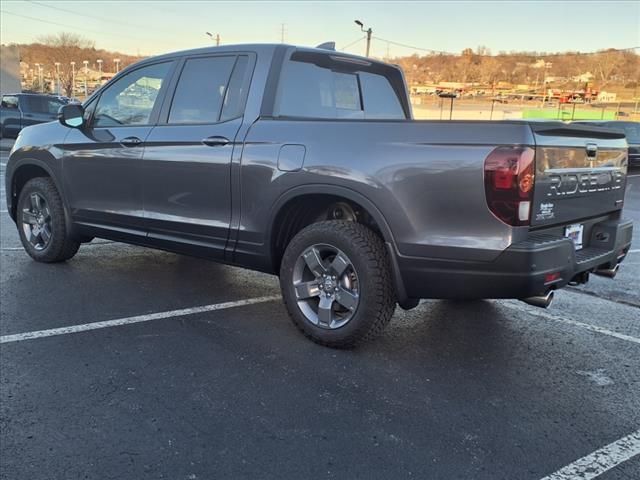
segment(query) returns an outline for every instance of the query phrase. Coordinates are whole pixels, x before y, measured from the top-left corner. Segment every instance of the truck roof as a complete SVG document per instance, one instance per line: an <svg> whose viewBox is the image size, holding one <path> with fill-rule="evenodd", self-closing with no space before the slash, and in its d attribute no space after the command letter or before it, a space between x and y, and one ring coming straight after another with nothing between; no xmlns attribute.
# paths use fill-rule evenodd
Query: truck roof
<svg viewBox="0 0 640 480"><path fill-rule="evenodd" d="M304 51L338 55L342 57L347 57L376 64L389 65L389 64L370 58L332 50L321 48L306 47L288 44L278 43L254 43L250 44L233 44L229 45L205 47L179 51L153 56L136 63L137 64L149 61L154 61L160 59L168 59L181 56L190 55L197 55L211 53L219 53L245 51L255 52L259 55L271 55L277 48L282 47L295 49L299 51Z"/></svg>

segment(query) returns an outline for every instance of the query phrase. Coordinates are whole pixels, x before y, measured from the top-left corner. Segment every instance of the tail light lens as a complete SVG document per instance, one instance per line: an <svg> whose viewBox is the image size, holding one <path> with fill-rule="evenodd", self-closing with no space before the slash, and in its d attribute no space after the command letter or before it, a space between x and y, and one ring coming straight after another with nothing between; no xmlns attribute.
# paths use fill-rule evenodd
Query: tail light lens
<svg viewBox="0 0 640 480"><path fill-rule="evenodd" d="M486 200L490 210L495 216L508 225L518 226L530 224L531 205L535 178L534 148L521 146L509 146L495 148L485 160L484 167L484 176Z"/></svg>

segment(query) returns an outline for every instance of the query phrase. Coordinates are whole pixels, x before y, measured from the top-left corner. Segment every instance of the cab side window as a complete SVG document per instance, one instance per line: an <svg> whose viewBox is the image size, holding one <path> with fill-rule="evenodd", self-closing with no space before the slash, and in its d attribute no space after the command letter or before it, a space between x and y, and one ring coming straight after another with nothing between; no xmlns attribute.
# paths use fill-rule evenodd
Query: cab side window
<svg viewBox="0 0 640 480"><path fill-rule="evenodd" d="M186 61L183 68L178 82L169 113L168 124L217 123L220 119L223 106L227 97L227 88L236 60L236 56L220 56L216 57L193 58Z"/></svg>
<svg viewBox="0 0 640 480"><path fill-rule="evenodd" d="M108 87L100 96L94 111L92 127L107 127L149 124L152 112L162 86L168 75L172 62L165 62L140 68L128 73Z"/></svg>

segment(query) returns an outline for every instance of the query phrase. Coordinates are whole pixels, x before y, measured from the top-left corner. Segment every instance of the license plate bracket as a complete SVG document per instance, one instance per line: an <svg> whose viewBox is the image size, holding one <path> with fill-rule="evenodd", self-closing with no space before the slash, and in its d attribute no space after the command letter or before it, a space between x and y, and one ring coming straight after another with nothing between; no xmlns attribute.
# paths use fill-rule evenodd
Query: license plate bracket
<svg viewBox="0 0 640 480"><path fill-rule="evenodd" d="M575 249L579 250L583 248L583 240L584 224L573 224L565 227L564 236L572 240L574 244Z"/></svg>

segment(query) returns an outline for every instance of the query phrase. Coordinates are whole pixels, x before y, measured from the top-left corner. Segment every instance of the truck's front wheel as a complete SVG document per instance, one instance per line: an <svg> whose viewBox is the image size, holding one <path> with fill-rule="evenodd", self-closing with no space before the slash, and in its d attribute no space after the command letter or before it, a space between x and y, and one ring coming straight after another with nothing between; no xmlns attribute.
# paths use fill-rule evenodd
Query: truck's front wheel
<svg viewBox="0 0 640 480"><path fill-rule="evenodd" d="M310 225L299 232L291 241L287 247L281 264L280 283L286 307L295 325L308 337L319 344L339 348L351 347L369 339L381 332L392 317L395 307L395 298L387 253L381 238L364 225L346 221L325 221Z"/></svg>
<svg viewBox="0 0 640 480"><path fill-rule="evenodd" d="M17 207L17 216L16 220L21 241L26 251L35 261L49 263L66 261L75 255L80 245L77 241L69 237L66 227L66 221L64 207L60 195L51 179L47 177L37 177L28 181L20 192Z"/></svg>

